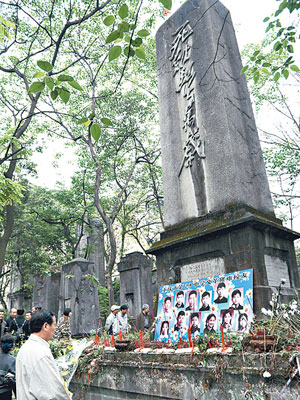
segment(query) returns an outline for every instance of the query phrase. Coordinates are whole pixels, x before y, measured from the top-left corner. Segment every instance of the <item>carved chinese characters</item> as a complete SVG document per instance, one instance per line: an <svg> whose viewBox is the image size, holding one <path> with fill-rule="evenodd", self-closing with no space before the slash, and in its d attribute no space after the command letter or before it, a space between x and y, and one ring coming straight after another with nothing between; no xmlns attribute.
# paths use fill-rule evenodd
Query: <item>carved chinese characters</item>
<svg viewBox="0 0 300 400"><path fill-rule="evenodd" d="M170 59L173 70L173 76L175 80L177 94L183 97L184 101L185 109L182 128L185 133L186 140L183 149L183 158L178 173L179 177L184 166L191 169L196 152L200 158L205 158L204 141L202 137L197 124L194 81L195 77L194 63L191 59L191 53L193 37L193 31L188 20L185 23L178 28L174 34L175 38L171 44L169 61Z"/></svg>

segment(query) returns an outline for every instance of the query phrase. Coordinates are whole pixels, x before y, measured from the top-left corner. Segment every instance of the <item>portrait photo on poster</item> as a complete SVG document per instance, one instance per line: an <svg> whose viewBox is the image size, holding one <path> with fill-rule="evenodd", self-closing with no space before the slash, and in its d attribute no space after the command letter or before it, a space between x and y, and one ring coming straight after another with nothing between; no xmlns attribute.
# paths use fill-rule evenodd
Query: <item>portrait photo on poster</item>
<svg viewBox="0 0 300 400"><path fill-rule="evenodd" d="M253 318L253 269L248 269L236 272L167 285L160 287L157 312L155 320L155 333L154 340L164 342L176 342L180 338L183 340L188 340L188 331L193 338L204 335L211 335L215 333L220 333L221 326L224 332L228 333L232 332L245 333L249 332Z"/></svg>
<svg viewBox="0 0 300 400"><path fill-rule="evenodd" d="M178 309L184 309L185 307L185 295L184 291L180 290L175 293L175 302L174 307Z"/></svg>

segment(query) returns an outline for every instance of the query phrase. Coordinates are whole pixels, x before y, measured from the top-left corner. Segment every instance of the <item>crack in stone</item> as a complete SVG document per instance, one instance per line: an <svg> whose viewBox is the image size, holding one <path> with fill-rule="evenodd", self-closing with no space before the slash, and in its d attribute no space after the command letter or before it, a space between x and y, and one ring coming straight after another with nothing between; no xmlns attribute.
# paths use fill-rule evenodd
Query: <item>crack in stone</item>
<svg viewBox="0 0 300 400"><path fill-rule="evenodd" d="M245 111L241 110L241 108L235 104L234 103L232 100L227 97L224 97L225 100L228 100L230 104L234 107L241 113L246 116L249 120L252 120L251 116L248 115Z"/></svg>

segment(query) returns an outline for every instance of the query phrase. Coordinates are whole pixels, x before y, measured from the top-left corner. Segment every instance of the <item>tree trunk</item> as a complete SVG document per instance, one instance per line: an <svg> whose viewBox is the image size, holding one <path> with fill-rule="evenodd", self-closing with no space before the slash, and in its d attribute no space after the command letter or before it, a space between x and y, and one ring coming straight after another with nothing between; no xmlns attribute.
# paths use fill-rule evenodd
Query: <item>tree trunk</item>
<svg viewBox="0 0 300 400"><path fill-rule="evenodd" d="M114 303L114 291L112 281L112 277L110 273L108 273L106 278L107 282L108 296L109 303L109 307L111 307Z"/></svg>
<svg viewBox="0 0 300 400"><path fill-rule="evenodd" d="M5 214L4 230L2 235L0 238L0 276L1 274L4 266L5 260L6 249L11 235L13 230L14 218L14 206L12 205L7 205L5 208Z"/></svg>

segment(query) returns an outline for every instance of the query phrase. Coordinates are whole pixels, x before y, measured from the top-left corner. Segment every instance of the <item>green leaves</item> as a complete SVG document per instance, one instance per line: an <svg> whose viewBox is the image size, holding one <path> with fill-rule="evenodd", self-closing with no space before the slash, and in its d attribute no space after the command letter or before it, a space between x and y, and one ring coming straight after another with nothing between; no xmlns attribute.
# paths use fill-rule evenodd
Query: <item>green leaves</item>
<svg viewBox="0 0 300 400"><path fill-rule="evenodd" d="M285 79L288 79L289 75L289 71L287 70L283 70L282 72L282 76L283 75Z"/></svg>
<svg viewBox="0 0 300 400"><path fill-rule="evenodd" d="M76 122L78 123L76 124L80 125L86 123L88 120L88 118L84 117L82 118Z"/></svg>
<svg viewBox="0 0 300 400"><path fill-rule="evenodd" d="M127 57L136 57L142 60L146 60L146 55L144 47L142 46L143 42L143 38L145 38L151 34L147 29L140 29L135 36L134 32L136 28L136 24L130 23L124 20L129 16L129 9L127 4L124 4L119 8L118 15L121 19L121 22L118 22L115 17L116 16L110 15L106 16L103 22L107 27L115 23L113 31L109 33L106 39L106 43L109 44L115 42L115 44L110 49L108 55L108 59L110 62L116 59L122 55L122 48L123 50L123 54ZM171 7L172 1L170 0L164 0L168 7ZM124 42L130 44L124 46Z"/></svg>
<svg viewBox="0 0 300 400"><path fill-rule="evenodd" d="M275 43L273 47L274 50L277 51L282 47L282 43L278 41L278 42Z"/></svg>
<svg viewBox="0 0 300 400"><path fill-rule="evenodd" d="M276 72L274 76L274 80L276 83L279 79L281 75L280 72Z"/></svg>
<svg viewBox="0 0 300 400"><path fill-rule="evenodd" d="M115 21L115 19L113 15L110 15L106 17L103 22L104 22L105 25L108 26L112 25Z"/></svg>
<svg viewBox="0 0 300 400"><path fill-rule="evenodd" d="M91 113L87 119L87 117L83 117L77 121L78 126L79 125L84 125L85 127L89 127L90 125L90 132L95 141L98 141L100 137L101 133L101 128L99 124L100 123L92 122L96 115L94 114L96 113ZM112 121L108 118L102 116L101 121L105 126L113 126L113 125Z"/></svg>
<svg viewBox="0 0 300 400"><path fill-rule="evenodd" d="M293 67L294 63L293 57L289 55L294 53L294 47L293 45L299 37L297 37L297 29L292 25L284 26L280 18L282 12L286 9L291 13L300 9L300 2L292 0L277 0L279 4L277 9L274 14L268 16L263 20L267 25L265 32L269 32L273 33L265 41L261 50L253 52L249 57L248 65L249 65L247 76L252 77L255 83L257 83L257 73L265 73L265 78L259 82L263 85L270 79L266 76L268 75L277 82L282 77L288 79L291 71L298 72L297 67ZM260 65L262 65L262 70L258 69ZM246 68L241 70L245 72ZM271 50L268 49L270 45Z"/></svg>
<svg viewBox="0 0 300 400"><path fill-rule="evenodd" d="M164 8L165 8L169 10L172 8L172 0L158 0L163 4Z"/></svg>
<svg viewBox="0 0 300 400"><path fill-rule="evenodd" d="M135 52L131 46L126 46L124 49L124 55L127 57L133 57L135 54Z"/></svg>
<svg viewBox="0 0 300 400"><path fill-rule="evenodd" d="M53 90L54 86L54 79L50 77L46 77L45 80L46 85L47 85L50 90Z"/></svg>
<svg viewBox="0 0 300 400"><path fill-rule="evenodd" d="M37 62L37 64L39 67L41 69L46 72L48 72L52 71L53 67L49 62L40 60L40 61Z"/></svg>
<svg viewBox="0 0 300 400"><path fill-rule="evenodd" d="M253 79L255 84L258 82L260 75L259 71L256 71L254 74Z"/></svg>
<svg viewBox="0 0 300 400"><path fill-rule="evenodd" d="M123 4L120 8L118 13L121 18L123 19L127 17L128 15L128 8L127 4Z"/></svg>
<svg viewBox="0 0 300 400"><path fill-rule="evenodd" d="M38 93L44 90L46 85L50 90L50 95L53 102L59 96L62 101L66 104L70 98L70 93L68 89L64 86L60 86L62 82L66 82L72 87L77 90L83 90L79 83L75 81L71 75L63 74L58 75L56 81L53 76L45 76L45 72L49 73L52 71L53 67L48 61L38 60L37 64L44 72L39 71L34 74L33 78L40 78L44 77L44 81L37 81L32 83L29 88L28 93Z"/></svg>
<svg viewBox="0 0 300 400"><path fill-rule="evenodd" d="M56 99L58 95L58 91L55 89L56 90L51 91L50 95L52 100L55 100Z"/></svg>
<svg viewBox="0 0 300 400"><path fill-rule="evenodd" d="M141 59L144 59L145 61L146 57L144 50L141 48L137 48L135 51L136 56Z"/></svg>
<svg viewBox="0 0 300 400"><path fill-rule="evenodd" d="M66 104L68 102L70 97L70 93L66 88L62 87L58 92L59 95L62 101Z"/></svg>
<svg viewBox="0 0 300 400"><path fill-rule="evenodd" d="M100 137L101 133L101 129L99 124L95 123L91 126L90 130L91 134L95 141L98 141Z"/></svg>
<svg viewBox="0 0 300 400"><path fill-rule="evenodd" d="M44 75L44 72L38 71L40 72L35 73L33 77L35 78L39 78L44 77L45 73Z"/></svg>
<svg viewBox="0 0 300 400"><path fill-rule="evenodd" d="M72 81L68 81L68 84L75 89L82 91L83 89L77 81L73 80Z"/></svg>
<svg viewBox="0 0 300 400"><path fill-rule="evenodd" d="M297 65L291 65L291 67L290 67L292 71L297 72L299 71L299 69Z"/></svg>
<svg viewBox="0 0 300 400"><path fill-rule="evenodd" d="M110 33L106 39L106 43L110 43L114 41L120 37L120 35L119 31L114 31Z"/></svg>
<svg viewBox="0 0 300 400"><path fill-rule="evenodd" d="M142 45L143 41L139 36L137 39L136 37L136 39L132 41L133 46L138 47Z"/></svg>
<svg viewBox="0 0 300 400"><path fill-rule="evenodd" d="M151 34L147 31L149 30L143 29L137 32L137 34L138 36L143 37L149 36Z"/></svg>
<svg viewBox="0 0 300 400"><path fill-rule="evenodd" d="M243 67L240 73L241 74L245 73L249 68L249 65L247 65Z"/></svg>
<svg viewBox="0 0 300 400"><path fill-rule="evenodd" d="M121 46L114 46L110 49L109 54L109 61L111 61L117 58L121 55L122 50Z"/></svg>
<svg viewBox="0 0 300 400"><path fill-rule="evenodd" d="M104 124L108 126L113 126L113 125L110 119L109 119L105 117L103 117L102 119L101 117L101 122Z"/></svg>
<svg viewBox="0 0 300 400"><path fill-rule="evenodd" d="M72 81L75 79L69 75L62 74L60 75L59 75L57 79L59 79L57 80L61 82L66 81Z"/></svg>
<svg viewBox="0 0 300 400"><path fill-rule="evenodd" d="M31 93L37 93L42 91L45 87L45 83L40 81L36 81L38 82L33 82L30 86L28 92Z"/></svg>

